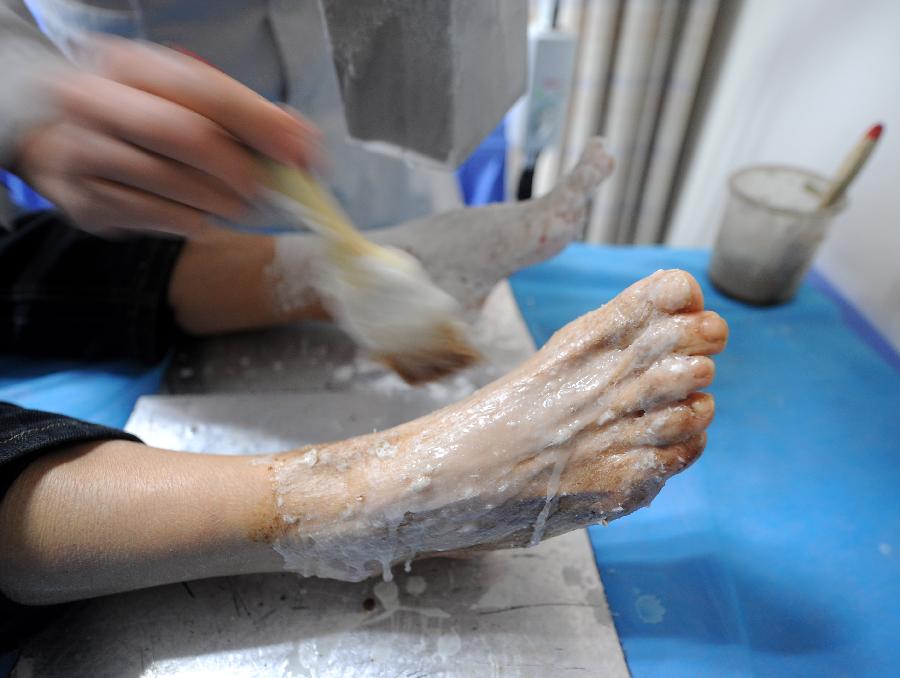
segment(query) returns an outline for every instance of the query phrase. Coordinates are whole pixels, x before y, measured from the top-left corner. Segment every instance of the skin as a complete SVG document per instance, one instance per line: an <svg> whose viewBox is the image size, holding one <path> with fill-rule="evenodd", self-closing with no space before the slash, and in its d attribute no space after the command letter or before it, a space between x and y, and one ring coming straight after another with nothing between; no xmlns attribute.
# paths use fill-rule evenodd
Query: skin
<svg viewBox="0 0 900 678"><path fill-rule="evenodd" d="M0 554L0 588L10 598L28 604L46 604L189 579L253 572L281 571L284 563L271 546L309 534L337 534L346 503L363 495L362 510L375 517L388 506L404 507L403 489L395 481L426 458L411 443L426 440L437 446L471 422L476 430L456 448L448 463L456 468L496 474L499 461L517 488L503 511L485 513L487 522L507 521L504 539L491 541L478 530L453 542L463 551L526 545L547 490L547 473L562 448L567 456L555 509L548 518L545 538L596 521L616 518L649 503L667 479L694 461L701 454L713 409L711 396L693 393L711 382L714 368L708 356L724 348L728 327L716 314L702 311L702 296L696 282L685 272L661 272L631 287L609 304L567 325L532 360L458 404L392 430L326 445L336 464L319 464L309 474L277 478L278 467L307 450L260 458L177 453L128 442L111 441L84 445L40 457L19 476L0 505L0 530L6 546ZM596 426L594 414L551 448L477 422L479 405L523 388L539 389L553 375L575 384L611 356L627 358L649 333L665 332L671 341L653 344L647 361L638 361L615 380L599 382L560 409L536 409L537 424L554 425L574 407L589 410L602 401L613 413ZM455 502L452 474L435 478L436 497ZM399 448L394 456L380 460L371 450L388 438ZM653 464L623 464L630 450L649 457ZM674 372L660 367L680 355L689 369ZM502 439L508 458L486 462ZM368 532L348 538L370 538L385 528L372 521ZM419 555L435 554L427 537L415 548ZM476 504L493 499L486 491L469 499ZM444 527L451 535L457 527L445 521ZM289 523L284 516L299 517L300 523ZM303 543L288 543L302 554Z"/></svg>
<svg viewBox="0 0 900 678"><path fill-rule="evenodd" d="M245 215L259 187L260 171L253 152L263 154L290 165L305 166L317 155L318 132L305 120L271 103L218 70L198 60L163 47L111 38L98 38L88 47L94 68L73 69L47 78L38 85L57 111L52 123L31 130L19 144L13 169L87 231L105 234L134 230L170 233L193 238L205 237L213 228L212 217L236 220Z"/></svg>
<svg viewBox="0 0 900 678"><path fill-rule="evenodd" d="M257 533L261 517L271 515L271 491L264 467L253 466L248 458L176 453L130 442L108 441L77 446L40 457L20 475L0 505L0 531L6 544L0 559L0 590L13 599L26 604L48 604L185 579L278 569L278 557Z"/></svg>
<svg viewBox="0 0 900 678"><path fill-rule="evenodd" d="M218 229L201 242L188 240L185 244L171 276L168 297L179 325L190 334L201 335L269 327L294 321L328 318L318 299L312 297L310 302L290 309L283 309L274 302L271 279L267 272L275 256L275 238ZM298 271L298 275L308 275L308 271Z"/></svg>

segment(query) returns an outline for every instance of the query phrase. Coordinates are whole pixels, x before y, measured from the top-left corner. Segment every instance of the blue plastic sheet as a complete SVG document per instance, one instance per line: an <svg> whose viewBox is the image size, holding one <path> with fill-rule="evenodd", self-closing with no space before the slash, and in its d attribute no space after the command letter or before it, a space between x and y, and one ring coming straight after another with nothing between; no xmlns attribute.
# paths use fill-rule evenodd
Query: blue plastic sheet
<svg viewBox="0 0 900 678"><path fill-rule="evenodd" d="M528 325L539 345L563 324L607 301L630 283L660 268L684 268L696 276L704 289L707 306L727 318L731 331L729 346L717 360L717 378L711 389L718 405L705 454L693 467L670 481L651 507L606 527L590 528L590 537L629 667L635 676L895 676L900 663L900 372L887 361L896 359L872 333L865 340L848 325L866 326L821 289L806 284L792 304L758 309L717 294L705 275L708 254L655 248L602 248L574 245L557 258L514 275L513 288Z"/></svg>
<svg viewBox="0 0 900 678"><path fill-rule="evenodd" d="M0 356L0 401L11 402L23 407L59 413L118 428L124 426L138 398L142 395L155 393L159 390L168 360L150 367L127 361L113 361L86 363L71 361L41 361L12 356Z"/></svg>

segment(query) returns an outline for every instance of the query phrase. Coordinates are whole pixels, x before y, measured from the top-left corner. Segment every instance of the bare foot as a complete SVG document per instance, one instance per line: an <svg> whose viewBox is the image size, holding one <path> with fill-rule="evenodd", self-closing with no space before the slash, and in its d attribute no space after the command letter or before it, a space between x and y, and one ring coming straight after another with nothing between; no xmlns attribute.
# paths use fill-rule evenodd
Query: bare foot
<svg viewBox="0 0 900 678"><path fill-rule="evenodd" d="M275 457L272 473L276 503L275 548L284 558L285 568L307 574L355 581L380 573L389 578L391 565L420 557L464 550L528 545L581 526L616 519L650 503L668 478L684 469L700 455L713 413L713 397L695 391L710 384L715 368L709 356L724 349L728 327L717 314L702 311L702 293L694 278L682 271L661 271L633 285L609 303L563 328L532 358L516 370L460 402L405 425L342 442L308 448Z"/></svg>

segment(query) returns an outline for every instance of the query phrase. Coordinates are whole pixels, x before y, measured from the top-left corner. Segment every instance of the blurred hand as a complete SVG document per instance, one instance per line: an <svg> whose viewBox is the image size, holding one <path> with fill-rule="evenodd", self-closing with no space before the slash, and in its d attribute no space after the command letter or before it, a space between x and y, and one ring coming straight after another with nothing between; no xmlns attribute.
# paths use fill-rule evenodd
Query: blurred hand
<svg viewBox="0 0 900 678"><path fill-rule="evenodd" d="M105 234L119 230L158 231L199 238L211 227L210 216L234 220L246 213L258 187L259 171L253 150L290 165L306 165L316 153L319 133L308 123L273 104L220 71L196 59L162 47L105 38L96 42L96 71L78 70L44 83L59 112L54 122L31 131L20 145L14 170L86 230Z"/></svg>

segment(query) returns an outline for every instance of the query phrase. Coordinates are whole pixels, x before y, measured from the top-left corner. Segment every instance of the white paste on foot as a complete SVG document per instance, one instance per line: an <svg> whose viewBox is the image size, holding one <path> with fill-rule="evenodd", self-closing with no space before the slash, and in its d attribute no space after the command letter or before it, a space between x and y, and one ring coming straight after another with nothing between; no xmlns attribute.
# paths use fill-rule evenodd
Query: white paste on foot
<svg viewBox="0 0 900 678"><path fill-rule="evenodd" d="M391 565L413 560L417 555L457 551L483 544L534 543L554 533L552 526L563 479L571 466L591 470L597 498L591 520L609 521L648 503L667 479L700 451L685 452L680 462L660 456L673 441L667 439L667 424L690 407L680 401L711 379L711 362L704 355L681 355L676 348L695 336L701 315L665 311L690 302L691 285L685 272L660 272L632 288L605 307L574 322L555 335L541 351L521 368L456 404L411 423L330 446L318 445L315 465L308 464L310 449L274 459L276 503L281 509L286 532L274 543L288 570L310 575L357 581L379 573L391 581Z"/></svg>

